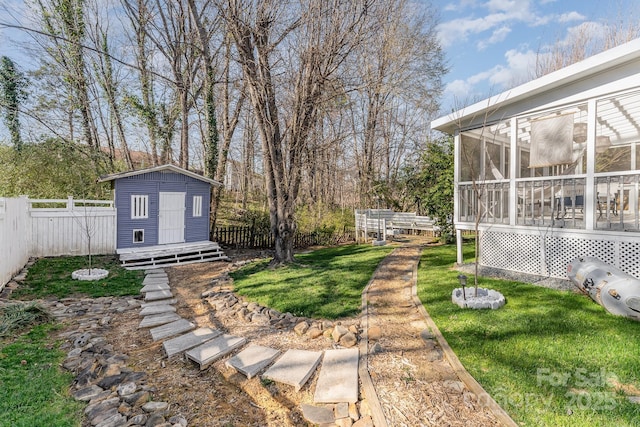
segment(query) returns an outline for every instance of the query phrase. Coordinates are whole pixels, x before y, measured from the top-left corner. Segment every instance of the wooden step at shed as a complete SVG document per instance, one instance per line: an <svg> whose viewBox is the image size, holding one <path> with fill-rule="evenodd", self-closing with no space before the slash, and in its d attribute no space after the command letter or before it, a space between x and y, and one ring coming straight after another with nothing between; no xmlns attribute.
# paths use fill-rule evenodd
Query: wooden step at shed
<svg viewBox="0 0 640 427"><path fill-rule="evenodd" d="M151 336L153 341L158 341L158 340L170 337L184 333L193 330L196 326L192 323L186 320L181 318L181 319L150 329Z"/></svg>
<svg viewBox="0 0 640 427"><path fill-rule="evenodd" d="M207 328L200 328L185 334L163 342L163 348L168 358L202 344L215 338L222 334L220 331Z"/></svg>
<svg viewBox="0 0 640 427"><path fill-rule="evenodd" d="M358 400L358 372L359 352L358 348L352 348L348 349L337 349L325 351L323 362L317 381L314 397L314 403L339 403L343 402L354 403Z"/></svg>
<svg viewBox="0 0 640 427"><path fill-rule="evenodd" d="M183 243L162 245L142 248L117 249L123 267L131 270L140 269L154 269L173 265L186 264L219 260L228 260L228 258L222 251L219 245L214 242L207 241L203 242Z"/></svg>
<svg viewBox="0 0 640 427"><path fill-rule="evenodd" d="M148 315L143 318L138 327L139 328L145 328L154 327L166 324L181 319L181 318L176 312L172 312L159 313L161 314Z"/></svg>
<svg viewBox="0 0 640 427"><path fill-rule="evenodd" d="M234 369L243 374L249 379L260 373L264 369L275 360L280 353L280 351L272 348L256 345L251 345L227 361L226 366Z"/></svg>
<svg viewBox="0 0 640 427"><path fill-rule="evenodd" d="M139 316L144 316L161 314L165 313L176 312L176 308L174 306L167 304L158 304L156 305L148 306L144 308L139 312Z"/></svg>
<svg viewBox="0 0 640 427"><path fill-rule="evenodd" d="M188 358L199 364L201 370L205 369L210 365L220 358L230 353L237 348L245 344L247 340L243 337L231 336L233 335L225 334L216 338L190 350L185 353Z"/></svg>
<svg viewBox="0 0 640 427"><path fill-rule="evenodd" d="M298 392L311 376L320 362L322 356L322 352L316 351L298 350L290 349L271 366L261 377L274 381L294 386Z"/></svg>

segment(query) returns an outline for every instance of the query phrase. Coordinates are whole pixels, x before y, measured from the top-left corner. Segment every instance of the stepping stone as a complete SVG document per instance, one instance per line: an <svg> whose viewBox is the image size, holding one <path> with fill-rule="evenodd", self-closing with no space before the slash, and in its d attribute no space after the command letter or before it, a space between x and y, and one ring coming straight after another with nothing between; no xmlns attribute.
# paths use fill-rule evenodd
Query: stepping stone
<svg viewBox="0 0 640 427"><path fill-rule="evenodd" d="M290 349L271 366L261 377L274 381L294 386L298 392L311 376L318 365L322 356L322 352Z"/></svg>
<svg viewBox="0 0 640 427"><path fill-rule="evenodd" d="M195 329L195 325L185 319L181 319L150 329L151 336L153 341L156 341L176 335L184 333Z"/></svg>
<svg viewBox="0 0 640 427"><path fill-rule="evenodd" d="M163 346L168 358L202 344L220 335L222 333L217 330L213 330L209 328L200 328L191 332L163 342Z"/></svg>
<svg viewBox="0 0 640 427"><path fill-rule="evenodd" d="M142 283L143 287L144 286L151 284L168 284L169 282L168 278L145 278Z"/></svg>
<svg viewBox="0 0 640 427"><path fill-rule="evenodd" d="M162 305L171 305L176 303L178 301L174 298L168 298L170 299L165 299L153 301L145 302L141 303L141 308L143 309L151 306Z"/></svg>
<svg viewBox="0 0 640 427"><path fill-rule="evenodd" d="M170 289L169 285L165 282L166 283L151 284L147 284L139 291L142 293L152 292L153 291L170 290Z"/></svg>
<svg viewBox="0 0 640 427"><path fill-rule="evenodd" d="M154 305L146 307L141 310L139 314L140 316L144 316L160 314L172 312L176 312L176 308L170 305L166 304L157 304L159 305Z"/></svg>
<svg viewBox="0 0 640 427"><path fill-rule="evenodd" d="M145 328L158 326L162 325L181 319L181 317L177 313L171 312L153 315L149 315L143 318L138 327L139 328Z"/></svg>
<svg viewBox="0 0 640 427"><path fill-rule="evenodd" d="M170 290L160 290L162 291L157 291L147 292L145 295L145 301L153 301L171 298L173 297L173 295Z"/></svg>
<svg viewBox="0 0 640 427"><path fill-rule="evenodd" d="M357 348L352 348L348 349L338 349L325 351L322 367L319 374L314 396L314 403L337 403L342 402L355 403L358 399L358 370L359 352Z"/></svg>
<svg viewBox="0 0 640 427"><path fill-rule="evenodd" d="M218 359L228 354L237 348L245 344L247 340L243 337L238 337L226 334L225 334L190 350L185 353L187 357L200 365L200 369L203 370Z"/></svg>
<svg viewBox="0 0 640 427"><path fill-rule="evenodd" d="M226 366L233 368L237 371L243 373L249 380L260 372L276 359L280 352L280 351L272 348L256 345L251 345L226 362Z"/></svg>
<svg viewBox="0 0 640 427"><path fill-rule="evenodd" d="M162 274L166 274L165 270L161 268L154 268L156 269L151 269L145 270L145 275Z"/></svg>

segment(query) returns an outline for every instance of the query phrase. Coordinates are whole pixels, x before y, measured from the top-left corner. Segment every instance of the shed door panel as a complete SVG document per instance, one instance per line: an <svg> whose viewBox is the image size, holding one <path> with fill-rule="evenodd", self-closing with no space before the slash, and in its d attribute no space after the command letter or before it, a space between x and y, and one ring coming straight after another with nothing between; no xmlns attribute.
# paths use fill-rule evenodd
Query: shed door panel
<svg viewBox="0 0 640 427"><path fill-rule="evenodd" d="M179 192L159 192L159 205L158 244L180 243L184 242L185 216L185 193Z"/></svg>

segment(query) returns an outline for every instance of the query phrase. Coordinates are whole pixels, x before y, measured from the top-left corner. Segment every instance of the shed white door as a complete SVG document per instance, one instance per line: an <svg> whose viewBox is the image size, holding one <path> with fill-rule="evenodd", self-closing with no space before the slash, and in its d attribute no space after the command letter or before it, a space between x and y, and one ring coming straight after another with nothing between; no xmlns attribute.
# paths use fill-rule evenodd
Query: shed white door
<svg viewBox="0 0 640 427"><path fill-rule="evenodd" d="M181 192L159 192L159 207L158 244L180 243L184 242L185 216L185 193Z"/></svg>

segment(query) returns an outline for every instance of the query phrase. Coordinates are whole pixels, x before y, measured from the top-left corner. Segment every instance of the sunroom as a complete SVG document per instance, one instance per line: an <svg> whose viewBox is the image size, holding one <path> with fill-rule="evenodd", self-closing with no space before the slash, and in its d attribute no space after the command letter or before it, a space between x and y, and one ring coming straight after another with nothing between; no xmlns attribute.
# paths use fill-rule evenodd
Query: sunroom
<svg viewBox="0 0 640 427"><path fill-rule="evenodd" d="M462 262L461 230L478 228L480 243L479 261L481 265L545 276L565 278L567 263L578 256L595 256L637 277L640 273L640 38L438 119L432 123L432 128L455 136L455 188L454 219L458 234L458 262Z"/></svg>

